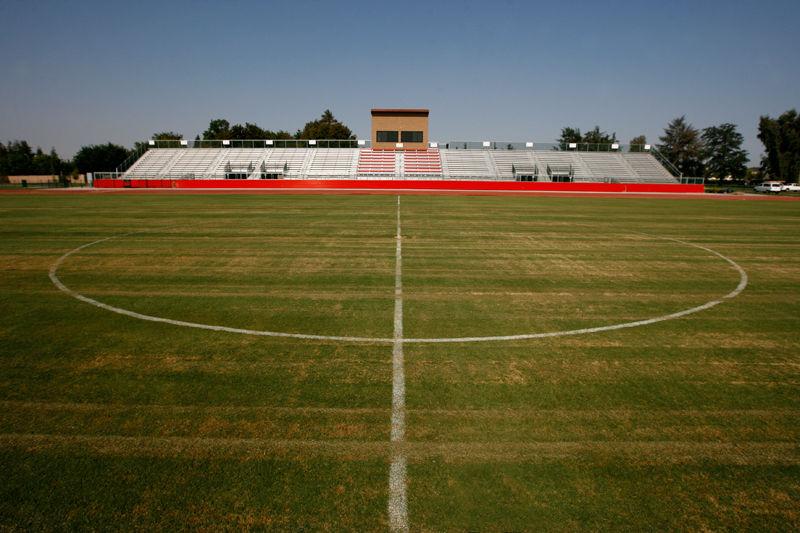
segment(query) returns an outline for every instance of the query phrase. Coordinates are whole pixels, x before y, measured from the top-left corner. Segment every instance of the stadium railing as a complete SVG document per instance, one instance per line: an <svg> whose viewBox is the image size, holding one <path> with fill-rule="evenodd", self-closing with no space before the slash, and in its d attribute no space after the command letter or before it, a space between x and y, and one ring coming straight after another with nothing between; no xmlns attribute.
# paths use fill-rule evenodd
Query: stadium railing
<svg viewBox="0 0 800 533"><path fill-rule="evenodd" d="M149 149L156 148L318 148L371 148L371 140L365 139L331 140L327 139L309 140L287 139L260 139L258 140L152 140L136 144L139 146L138 155ZM654 152L658 150L652 145L633 145L618 143L547 143L489 140L491 141L465 141L433 141L429 143L431 148L448 149L491 150L553 150L591 152Z"/></svg>

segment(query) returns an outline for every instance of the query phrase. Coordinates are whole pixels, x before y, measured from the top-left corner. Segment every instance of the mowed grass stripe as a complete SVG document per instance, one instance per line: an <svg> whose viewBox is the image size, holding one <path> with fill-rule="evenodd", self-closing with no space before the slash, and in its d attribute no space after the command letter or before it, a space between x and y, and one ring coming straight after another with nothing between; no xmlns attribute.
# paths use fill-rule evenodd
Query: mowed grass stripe
<svg viewBox="0 0 800 533"><path fill-rule="evenodd" d="M270 233L277 230L265 223L271 229L242 238L235 232L204 236L202 226L197 228L200 234L187 239L169 234L123 236L91 247L66 261L59 274L70 288L91 298L99 296L92 288L98 286L100 293L115 288L131 289L132 295L107 297L103 303L142 314L198 323L207 323L236 328L331 335L387 337L391 309L391 256L388 245L390 237L380 240L380 212L376 212L362 226L368 229L356 232L351 230L335 231L312 238L302 232L302 222L294 220L291 234L273 243ZM152 287L177 285L199 287L198 291L177 297L169 295L136 294L135 287L139 284ZM207 299L204 295L204 287L223 288L230 284L247 287L247 291L258 296ZM315 294L339 286L350 288L337 298L317 299ZM366 319L386 313L387 320L383 323ZM270 291L276 288L287 296L278 296ZM364 291L372 292L372 298L364 298ZM230 317L240 317L238 324ZM287 224L282 213L281 224ZM363 325L371 328L363 332Z"/></svg>
<svg viewBox="0 0 800 533"><path fill-rule="evenodd" d="M429 315L414 314L414 279L408 281L409 328L443 322L468 327L470 320L485 325L497 317L527 267L544 267L524 296L542 294L551 306L518 305L510 318L491 329L541 318L575 324L585 318L608 319L611 311L627 316L663 295L662 303L699 298L716 299L736 286L736 276L724 263L664 245L631 249L615 258L612 250L626 251L607 236L620 236L622 229L681 239L712 248L737 261L750 275L750 287L736 299L692 317L630 330L532 343L512 342L497 346L408 346L409 439L486 443L490 434L501 446L540 440L602 441L628 451L629 438L715 443L768 439L794 446L799 427L792 414L798 407L798 342L794 325L799 311L797 238L786 233L800 218L797 208L781 206L753 218L745 215L756 207L637 202L511 202L501 207L491 200L469 199L448 211L431 209L435 201L420 198L418 207L429 217L419 229L422 259L436 258L432 275L421 270L418 308ZM701 449L686 450L697 461L686 467L653 465L649 454L639 450L626 457L589 453L539 463L551 451L539 449L541 454L504 461L496 457L460 462L442 455L414 464L410 474L416 480L409 511L427 528L475 530L582 529L624 528L635 522L642 528L713 528L725 523L726 509L692 510L692 505L737 500L737 520L779 529L798 523L800 500L792 474L783 476L763 465L720 467ZM530 239L544 250L543 260L515 264L512 254L523 248L505 234L542 234ZM607 268L594 272L572 257L595 243L608 254L594 254ZM453 235L455 244L447 251L456 258L451 265L425 238L444 242ZM591 220L592 230L568 228L576 219ZM485 244L475 245L468 236L473 228ZM407 256L409 273L415 268L411 244ZM482 307L495 289L497 305ZM563 225L564 236L542 228ZM559 305L558 298L576 302L572 309ZM606 306L592 305L596 299L608 294ZM573 294L585 295L584 306L571 299ZM736 479L736 483L716 482L720 475ZM760 414L737 413L735 409L762 410ZM491 260L496 272L481 265L483 259ZM675 450L662 449L667 464ZM563 268L546 268L561 259ZM470 291L476 291L474 306L469 300ZM437 408L454 414L435 414Z"/></svg>
<svg viewBox="0 0 800 533"><path fill-rule="evenodd" d="M800 410L723 410L709 411L689 410L586 410L520 409L424 410L416 409L408 412L410 442L487 442L486 428L491 427L491 440L498 442L612 441L630 439L652 442L675 441L708 442L800 442L800 428L793 428L792 423L800 414ZM0 403L8 412L0 421L0 432L94 435L219 438L258 438L267 435L274 439L382 441L388 438L387 428L382 423L387 419L387 409L365 408L247 407L158 405L129 405L7 401Z"/></svg>
<svg viewBox="0 0 800 533"><path fill-rule="evenodd" d="M445 215L432 218L419 228L416 241L414 230L410 230L407 274L409 315L409 337L464 337L536 333L601 326L665 315L717 299L737 286L739 275L725 261L705 250L639 234L596 235L597 231L574 233L569 240L546 231L540 235L528 222L528 228L536 237L523 240L490 214L485 219L459 225L463 236L454 242L432 237L429 228L453 223ZM434 329L450 328L449 334L435 334ZM486 227L497 227L495 232L487 231Z"/></svg>
<svg viewBox="0 0 800 533"><path fill-rule="evenodd" d="M407 429L404 451L409 461L409 516L419 530L750 529L793 530L800 526L798 478L798 339L800 248L798 207L784 203L713 202L636 199L439 197L403 197L406 337L418 312L430 314L414 326L442 333L453 327L517 330L523 320L542 328L549 321L604 321L610 313L631 317L651 306L717 298L735 286L736 274L710 256L631 235L640 232L699 243L736 260L750 275L750 287L736 299L690 317L635 329L575 337L473 345L405 346ZM0 496L1 527L90 528L105 522L132 529L227 528L386 531L389 408L391 404L391 358L385 346L252 338L130 320L68 298L51 285L45 272L59 255L87 242L141 228L177 228L114 243L65 265L65 277L101 298L151 297L147 305L168 307L176 297L185 301L177 310L241 321L269 309L256 303L260 295L281 302L276 318L336 304L337 290L356 309L388 287L386 315L367 310L355 319L367 329L391 323L395 197L124 196L0 198L0 237L0 399L2 403L0 466L6 474ZM390 258L384 282L377 279L387 251ZM335 254L337 245L353 254L352 262ZM329 277L313 265L338 268ZM376 279L360 293L360 281Z"/></svg>
<svg viewBox="0 0 800 533"><path fill-rule="evenodd" d="M777 465L800 466L800 445L793 442L727 442L645 441L566 441L562 442L406 442L398 447L408 461L415 462L437 458L453 463L536 461L545 462L557 459L568 459L589 463L600 460L632 460L641 465L676 464ZM127 457L236 458L242 460L276 458L300 458L310 456L335 456L351 461L385 458L392 446L388 441L284 440L276 439L126 436L102 435L0 434L0 449L27 449L38 453L76 451L80 450L101 456L108 455Z"/></svg>
<svg viewBox="0 0 800 533"><path fill-rule="evenodd" d="M276 440L380 441L388 439L388 430L383 424L387 417L387 410L371 409L289 408L240 408L161 406L126 405L22 403L5 404L11 407L9 413L0 419L0 432L39 433L67 435L178 437L248 439L268 438Z"/></svg>

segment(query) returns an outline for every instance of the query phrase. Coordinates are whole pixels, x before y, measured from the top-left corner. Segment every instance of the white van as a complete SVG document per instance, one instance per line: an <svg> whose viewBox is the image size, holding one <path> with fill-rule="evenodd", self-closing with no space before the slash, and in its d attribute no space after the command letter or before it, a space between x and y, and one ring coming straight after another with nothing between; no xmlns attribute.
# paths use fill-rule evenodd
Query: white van
<svg viewBox="0 0 800 533"><path fill-rule="evenodd" d="M770 193L780 193L782 189L781 182L775 181L766 181L754 187L755 192Z"/></svg>

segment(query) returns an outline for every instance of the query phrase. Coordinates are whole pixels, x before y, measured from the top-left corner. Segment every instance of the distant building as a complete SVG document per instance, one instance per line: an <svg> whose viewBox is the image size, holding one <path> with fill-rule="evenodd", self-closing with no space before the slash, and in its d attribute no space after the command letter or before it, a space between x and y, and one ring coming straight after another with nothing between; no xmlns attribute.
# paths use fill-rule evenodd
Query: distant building
<svg viewBox="0 0 800 533"><path fill-rule="evenodd" d="M371 110L372 119L371 136L372 147L378 149L425 149L429 140L428 125L429 109L385 109L377 108Z"/></svg>

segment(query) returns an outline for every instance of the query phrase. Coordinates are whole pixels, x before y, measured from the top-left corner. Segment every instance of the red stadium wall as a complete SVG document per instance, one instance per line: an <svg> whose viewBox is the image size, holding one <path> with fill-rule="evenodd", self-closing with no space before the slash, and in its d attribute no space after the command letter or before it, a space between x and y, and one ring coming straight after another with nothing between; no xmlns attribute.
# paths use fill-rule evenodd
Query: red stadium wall
<svg viewBox="0 0 800 533"><path fill-rule="evenodd" d="M704 193L704 185L698 184L595 183L590 182L568 183L537 182L486 181L424 180L267 180L185 180L133 179L129 180L117 179L98 179L93 182L95 188L178 189L340 189L363 190L385 190L400 191L404 190L457 191L495 191L518 192L535 191L566 192L641 193Z"/></svg>

